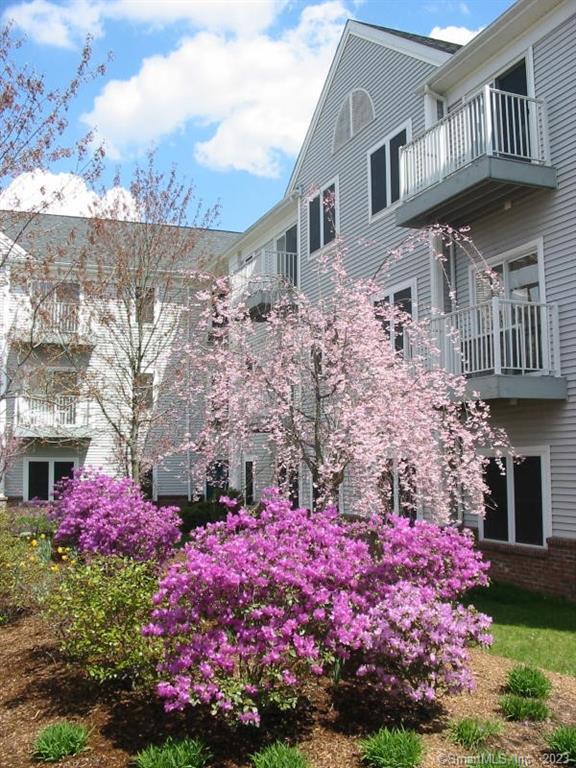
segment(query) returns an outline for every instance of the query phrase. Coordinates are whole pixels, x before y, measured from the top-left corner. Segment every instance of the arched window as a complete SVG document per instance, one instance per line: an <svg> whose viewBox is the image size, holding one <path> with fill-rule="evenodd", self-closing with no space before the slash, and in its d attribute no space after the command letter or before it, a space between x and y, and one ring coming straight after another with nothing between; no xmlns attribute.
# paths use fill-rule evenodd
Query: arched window
<svg viewBox="0 0 576 768"><path fill-rule="evenodd" d="M367 125L375 119L375 114L372 100L368 92L363 89L355 89L347 95L341 106L336 122L334 134L333 151L335 152L347 142L351 138L357 134Z"/></svg>

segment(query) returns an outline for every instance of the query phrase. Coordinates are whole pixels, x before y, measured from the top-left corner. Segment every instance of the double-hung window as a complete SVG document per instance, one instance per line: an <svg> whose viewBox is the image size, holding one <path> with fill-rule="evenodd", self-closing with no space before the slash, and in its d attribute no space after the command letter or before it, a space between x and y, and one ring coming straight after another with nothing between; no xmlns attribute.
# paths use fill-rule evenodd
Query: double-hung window
<svg viewBox="0 0 576 768"><path fill-rule="evenodd" d="M312 253L334 241L337 233L338 225L338 198L337 182L333 181L320 189L318 193L308 201L308 224L309 252Z"/></svg>
<svg viewBox="0 0 576 768"><path fill-rule="evenodd" d="M480 521L480 538L493 541L544 547L550 532L550 474L548 449L544 447L519 449L522 457L519 461L515 461L509 456L503 457L500 464L495 458L490 458L485 468L485 480L490 492L485 501L485 516Z"/></svg>
<svg viewBox="0 0 576 768"><path fill-rule="evenodd" d="M401 192L400 173L400 149L411 140L411 124L408 122L390 134L382 141L368 152L369 192L370 217L374 216L399 200Z"/></svg>
<svg viewBox="0 0 576 768"><path fill-rule="evenodd" d="M383 294L382 298L375 302L375 306L381 319L383 326L390 336L392 344L397 351L403 351L406 345L406 341L404 331L404 325L400 319L396 317L392 319L391 313L386 311L386 307L392 307L408 316L415 318L416 285L416 281L409 281L406 283L400 284L390 289Z"/></svg>

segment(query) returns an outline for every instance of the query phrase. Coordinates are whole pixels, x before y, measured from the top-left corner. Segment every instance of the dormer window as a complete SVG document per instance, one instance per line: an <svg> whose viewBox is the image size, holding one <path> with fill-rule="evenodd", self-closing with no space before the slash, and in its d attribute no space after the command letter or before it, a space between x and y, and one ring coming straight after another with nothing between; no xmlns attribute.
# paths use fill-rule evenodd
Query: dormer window
<svg viewBox="0 0 576 768"><path fill-rule="evenodd" d="M347 96L341 106L336 123L335 128L333 146L334 153L343 146L349 139L358 134L361 130L375 119L375 113L372 100L368 92L363 89L355 89Z"/></svg>

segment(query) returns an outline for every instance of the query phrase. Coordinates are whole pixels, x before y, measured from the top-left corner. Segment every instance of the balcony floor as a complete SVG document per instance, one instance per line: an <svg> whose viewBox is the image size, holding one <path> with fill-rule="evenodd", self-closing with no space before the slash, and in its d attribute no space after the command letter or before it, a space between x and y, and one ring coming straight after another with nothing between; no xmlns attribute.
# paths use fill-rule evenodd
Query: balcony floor
<svg viewBox="0 0 576 768"><path fill-rule="evenodd" d="M498 209L505 199L515 199L533 189L555 189L557 185L556 169L548 166L499 157L485 155L404 201L396 211L396 225L408 227L422 227L438 222L456 226L466 224L480 216Z"/></svg>
<svg viewBox="0 0 576 768"><path fill-rule="evenodd" d="M473 392L479 394L480 399L484 400L505 399L563 400L567 398L567 388L566 379L562 377L530 375L487 374L483 376L471 376L468 381L467 390L471 396Z"/></svg>

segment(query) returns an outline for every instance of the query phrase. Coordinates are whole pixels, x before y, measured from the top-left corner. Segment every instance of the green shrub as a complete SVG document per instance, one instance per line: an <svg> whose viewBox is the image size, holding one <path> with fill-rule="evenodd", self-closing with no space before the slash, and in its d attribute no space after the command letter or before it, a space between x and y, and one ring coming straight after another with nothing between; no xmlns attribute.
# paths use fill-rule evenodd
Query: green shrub
<svg viewBox="0 0 576 768"><path fill-rule="evenodd" d="M8 515L5 511L0 511L0 606L4 615L8 616L11 611L26 608L36 608L46 597L53 588L58 578L58 566L52 562L52 547L50 539L43 534L38 539L24 535L14 535Z"/></svg>
<svg viewBox="0 0 576 768"><path fill-rule="evenodd" d="M36 538L43 536L51 538L55 532L57 527L56 522L50 519L42 512L37 514L24 514L15 516L11 525L13 531L18 534L27 534L31 537Z"/></svg>
<svg viewBox="0 0 576 768"><path fill-rule="evenodd" d="M547 698L551 690L551 684L548 678L539 669L523 665L520 665L513 668L508 674L506 688L507 692L518 696L534 698Z"/></svg>
<svg viewBox="0 0 576 768"><path fill-rule="evenodd" d="M228 508L220 504L216 499L210 500L201 500L183 506L180 510L181 523L180 528L183 534L185 535L195 528L204 526L209 523L221 521L225 519L229 511ZM237 489L230 489L224 490L217 496L225 495L231 498L237 499L242 502L241 494Z"/></svg>
<svg viewBox="0 0 576 768"><path fill-rule="evenodd" d="M466 761L466 765L475 768L483 768L484 765L490 768L493 766L497 768L501 766L501 768L523 768L524 764L522 759L508 755L503 752L482 752L482 753Z"/></svg>
<svg viewBox="0 0 576 768"><path fill-rule="evenodd" d="M301 753L299 749L292 747L281 742L276 742L251 756L251 761L254 768L310 768L310 764L306 757Z"/></svg>
<svg viewBox="0 0 576 768"><path fill-rule="evenodd" d="M129 680L133 683L145 684L153 682L155 672L157 639L142 637L141 627L149 621L152 597L158 585L152 564L138 562L115 556L100 556L84 564L80 563L68 569L60 585L49 598L47 616L56 626L60 639L60 648L69 658L82 664L89 676L99 682Z"/></svg>
<svg viewBox="0 0 576 768"><path fill-rule="evenodd" d="M33 747L33 759L44 762L56 762L68 756L77 755L87 750L88 732L84 726L74 723L63 722L50 725L43 729L38 736Z"/></svg>
<svg viewBox="0 0 576 768"><path fill-rule="evenodd" d="M393 729L383 728L375 734L361 741L360 745L362 760L372 768L413 768L419 764L423 753L423 749L421 737L413 731L402 729Z"/></svg>
<svg viewBox="0 0 576 768"><path fill-rule="evenodd" d="M187 738L177 741L169 737L161 746L152 745L142 750L135 756L134 763L137 768L203 768L208 765L211 758L210 752L201 741Z"/></svg>
<svg viewBox="0 0 576 768"><path fill-rule="evenodd" d="M507 694L500 699L500 706L506 718L510 720L517 721L529 720L532 721L540 721L546 719L549 715L549 711L545 702L540 699L529 698L512 694Z"/></svg>
<svg viewBox="0 0 576 768"><path fill-rule="evenodd" d="M501 725L493 721L474 718L465 718L452 724L450 730L450 736L453 741L468 749L472 749L484 746L490 737L497 735L501 732Z"/></svg>
<svg viewBox="0 0 576 768"><path fill-rule="evenodd" d="M549 737L547 743L549 753L561 758L562 762L569 765L576 765L576 726L559 726Z"/></svg>

